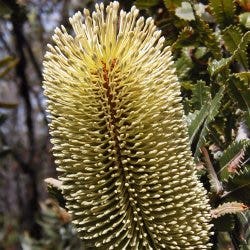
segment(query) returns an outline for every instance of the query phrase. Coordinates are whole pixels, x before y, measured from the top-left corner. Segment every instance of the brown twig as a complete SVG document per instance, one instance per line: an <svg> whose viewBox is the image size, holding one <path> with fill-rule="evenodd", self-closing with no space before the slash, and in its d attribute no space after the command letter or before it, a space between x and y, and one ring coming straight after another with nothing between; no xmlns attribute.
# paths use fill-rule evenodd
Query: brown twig
<svg viewBox="0 0 250 250"><path fill-rule="evenodd" d="M223 193L223 188L221 183L218 178L211 161L207 150L205 147L201 147L201 151L204 157L204 159L206 163L206 165L210 179L212 183L211 182L211 187L216 194L219 195Z"/></svg>

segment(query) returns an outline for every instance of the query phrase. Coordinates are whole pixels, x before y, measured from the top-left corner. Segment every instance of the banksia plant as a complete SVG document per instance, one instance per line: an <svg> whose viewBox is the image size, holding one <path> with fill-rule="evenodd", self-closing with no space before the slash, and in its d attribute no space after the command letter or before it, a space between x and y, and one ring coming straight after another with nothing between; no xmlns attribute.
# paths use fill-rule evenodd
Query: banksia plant
<svg viewBox="0 0 250 250"><path fill-rule="evenodd" d="M151 18L138 17L138 10L133 6L130 12L119 11L119 2L112 2L105 9L103 4L97 5L91 16L88 10L84 10L84 16L79 12L69 19L76 36L69 35L64 27L56 29L53 38L56 45L50 45L45 57L44 68L44 85L45 93L48 98L48 111L50 119L50 133L52 137L53 153L55 157L67 209L73 215L73 222L81 238L85 240L91 245L101 249L209 249L210 223L210 209L205 190L197 179L195 165L190 149L186 125L183 119L183 111L180 94L180 85L175 74L170 48L164 46L164 39Z"/></svg>

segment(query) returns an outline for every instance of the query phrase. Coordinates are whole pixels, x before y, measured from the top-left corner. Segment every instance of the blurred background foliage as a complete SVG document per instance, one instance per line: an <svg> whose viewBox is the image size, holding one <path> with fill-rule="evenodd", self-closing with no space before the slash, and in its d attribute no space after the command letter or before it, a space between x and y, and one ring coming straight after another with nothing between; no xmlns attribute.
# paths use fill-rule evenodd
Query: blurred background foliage
<svg viewBox="0 0 250 250"><path fill-rule="evenodd" d="M165 46L171 46L178 76L181 81L183 101L192 150L195 158L200 179L209 192L209 196L213 209L212 213L215 233L211 240L213 244L213 249L250 249L250 171L250 140L250 74L249 70L250 14L250 0L244 0L144 0L128 1L124 0L119 2L124 10L129 10L134 3L145 17L152 16L166 38ZM78 10L85 8L93 9L95 3L101 1L73 0L0 0L0 249L12 250L21 249L92 249L79 241L70 223L71 218L63 207L63 201L53 185L53 180L49 189L53 198L49 198L44 180L48 177L57 177L51 153L45 108L45 102L42 91L42 62L47 43L51 42L51 37L56 26L62 24L70 31L68 17Z"/></svg>

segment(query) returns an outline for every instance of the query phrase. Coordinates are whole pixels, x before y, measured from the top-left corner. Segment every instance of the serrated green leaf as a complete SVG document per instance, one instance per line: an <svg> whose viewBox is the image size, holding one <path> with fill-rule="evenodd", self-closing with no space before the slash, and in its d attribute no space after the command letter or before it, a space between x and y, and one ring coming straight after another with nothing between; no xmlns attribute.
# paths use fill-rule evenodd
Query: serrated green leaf
<svg viewBox="0 0 250 250"><path fill-rule="evenodd" d="M177 60L174 65L176 69L177 74L179 79L182 79L186 77L193 64L192 65L192 60L184 53L182 53L182 54Z"/></svg>
<svg viewBox="0 0 250 250"><path fill-rule="evenodd" d="M208 133L208 127L209 123L207 121L207 119L204 124L200 134L199 136L198 143L197 143L195 152L194 156L197 161L197 158L200 154L200 148L204 145L206 141L206 137Z"/></svg>
<svg viewBox="0 0 250 250"><path fill-rule="evenodd" d="M226 46L232 55L236 49L237 51L238 46L240 43L243 36L243 34L239 27L231 25L232 26L230 26L223 30L223 38ZM236 60L241 63L244 68L247 69L248 67L248 60L246 50L242 49L244 50L240 50L235 57Z"/></svg>
<svg viewBox="0 0 250 250"><path fill-rule="evenodd" d="M218 61L219 60L213 60L209 65L208 70L211 76L214 76L222 72L226 69L228 69L232 61L244 51L246 50L247 46L250 41L250 31L249 31L245 33L240 42L237 48L233 53L231 57L227 58L224 58Z"/></svg>
<svg viewBox="0 0 250 250"><path fill-rule="evenodd" d="M208 66L208 70L210 74L212 77L216 75L220 72L221 72L229 67L229 64L232 62L232 58L231 57L229 58L223 58L220 60L219 61L215 60L211 61Z"/></svg>
<svg viewBox="0 0 250 250"><path fill-rule="evenodd" d="M234 171L238 172L237 169L238 168L240 167L240 161L244 156L244 154L246 146L250 145L250 140L243 140L239 141L236 141L231 144L223 153L219 160L220 169L218 173L223 181L228 181L228 178L232 175Z"/></svg>
<svg viewBox="0 0 250 250"><path fill-rule="evenodd" d="M219 59L221 58L221 55L220 44L217 39L214 32L210 29L207 23L199 16L195 13L195 22L193 22L193 29L198 32L197 33L199 38L199 42L207 47L210 52L212 53L214 58Z"/></svg>
<svg viewBox="0 0 250 250"><path fill-rule="evenodd" d="M243 73L238 73L231 76L229 80L229 81L231 84L230 86L234 88L234 93L233 93L237 100L239 104L241 104L240 108L241 107L243 110L247 110L249 114L250 112L250 80L249 75L250 77L250 72L241 72Z"/></svg>
<svg viewBox="0 0 250 250"><path fill-rule="evenodd" d="M203 126L203 127L199 136L199 139L196 146L195 154L194 155L196 159L200 153L200 149L204 144L206 141L206 137L208 133L208 127L213 120L214 120L215 116L219 113L219 109L221 105L221 100L223 96L224 91L224 87L221 87L220 89L210 103L210 106L208 114Z"/></svg>
<svg viewBox="0 0 250 250"><path fill-rule="evenodd" d="M242 72L238 73L235 73L234 76L242 81L246 87L249 86L250 86L249 84L250 82L250 72Z"/></svg>
<svg viewBox="0 0 250 250"><path fill-rule="evenodd" d="M233 101L237 103L235 104L238 105L239 109L249 112L250 111L247 102L248 101L244 99L241 92L238 90L235 84L235 80L229 79L228 84L228 93Z"/></svg>
<svg viewBox="0 0 250 250"><path fill-rule="evenodd" d="M243 168L236 174L232 175L228 178L228 182L225 183L226 187L226 189L229 191L225 195L231 199L236 199L241 201L250 200L250 165L246 164L245 163L244 168Z"/></svg>
<svg viewBox="0 0 250 250"><path fill-rule="evenodd" d="M233 23L234 21L235 4L233 0L210 0L210 6L217 21L220 25L221 27L225 27Z"/></svg>
<svg viewBox="0 0 250 250"><path fill-rule="evenodd" d="M201 109L201 108L204 104L208 102L208 101L211 97L210 96L210 89L206 84L204 81L200 80L200 81L193 85L193 89L192 90L193 93L191 101L192 105L198 108L196 109Z"/></svg>
<svg viewBox="0 0 250 250"><path fill-rule="evenodd" d="M212 100L211 102L211 106L209 110L209 112L208 119L207 119L209 123L214 120L215 116L218 114L221 103L221 100L223 96L224 92L224 88L223 85Z"/></svg>
<svg viewBox="0 0 250 250"><path fill-rule="evenodd" d="M188 131L190 140L190 144L192 144L196 135L202 126L205 120L208 115L209 110L210 106L208 105L203 105L203 106L200 110L193 113L193 117L189 116L190 119L191 117L191 122L189 126L188 127Z"/></svg>
<svg viewBox="0 0 250 250"><path fill-rule="evenodd" d="M187 26L181 30L175 43L171 46L173 51L177 49L183 48L184 46L188 46L192 45L195 41L194 37L193 39L192 37L194 33L193 27Z"/></svg>

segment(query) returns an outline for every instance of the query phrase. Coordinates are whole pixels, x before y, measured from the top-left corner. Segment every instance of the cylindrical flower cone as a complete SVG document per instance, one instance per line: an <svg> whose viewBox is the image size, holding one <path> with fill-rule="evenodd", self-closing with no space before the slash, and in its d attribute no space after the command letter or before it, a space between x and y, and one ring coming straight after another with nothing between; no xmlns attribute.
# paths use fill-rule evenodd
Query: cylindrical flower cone
<svg viewBox="0 0 250 250"><path fill-rule="evenodd" d="M63 193L67 202L66 206L73 217L73 222L81 238L99 249L209 249L210 223L210 209L205 190L197 179L195 164L191 154L186 125L183 120L183 111L180 94L180 85L176 76L169 46L164 48L164 39L151 18L138 17L138 10L133 6L130 12L119 11L119 2L112 2L105 9L103 4L97 5L91 16L88 10L84 10L84 16L79 11L70 19L75 35L68 34L64 27L57 28L53 37L55 45L50 45L45 57L44 68L44 85L45 93L48 98L48 110L50 121L50 130L59 178L63 183Z"/></svg>

